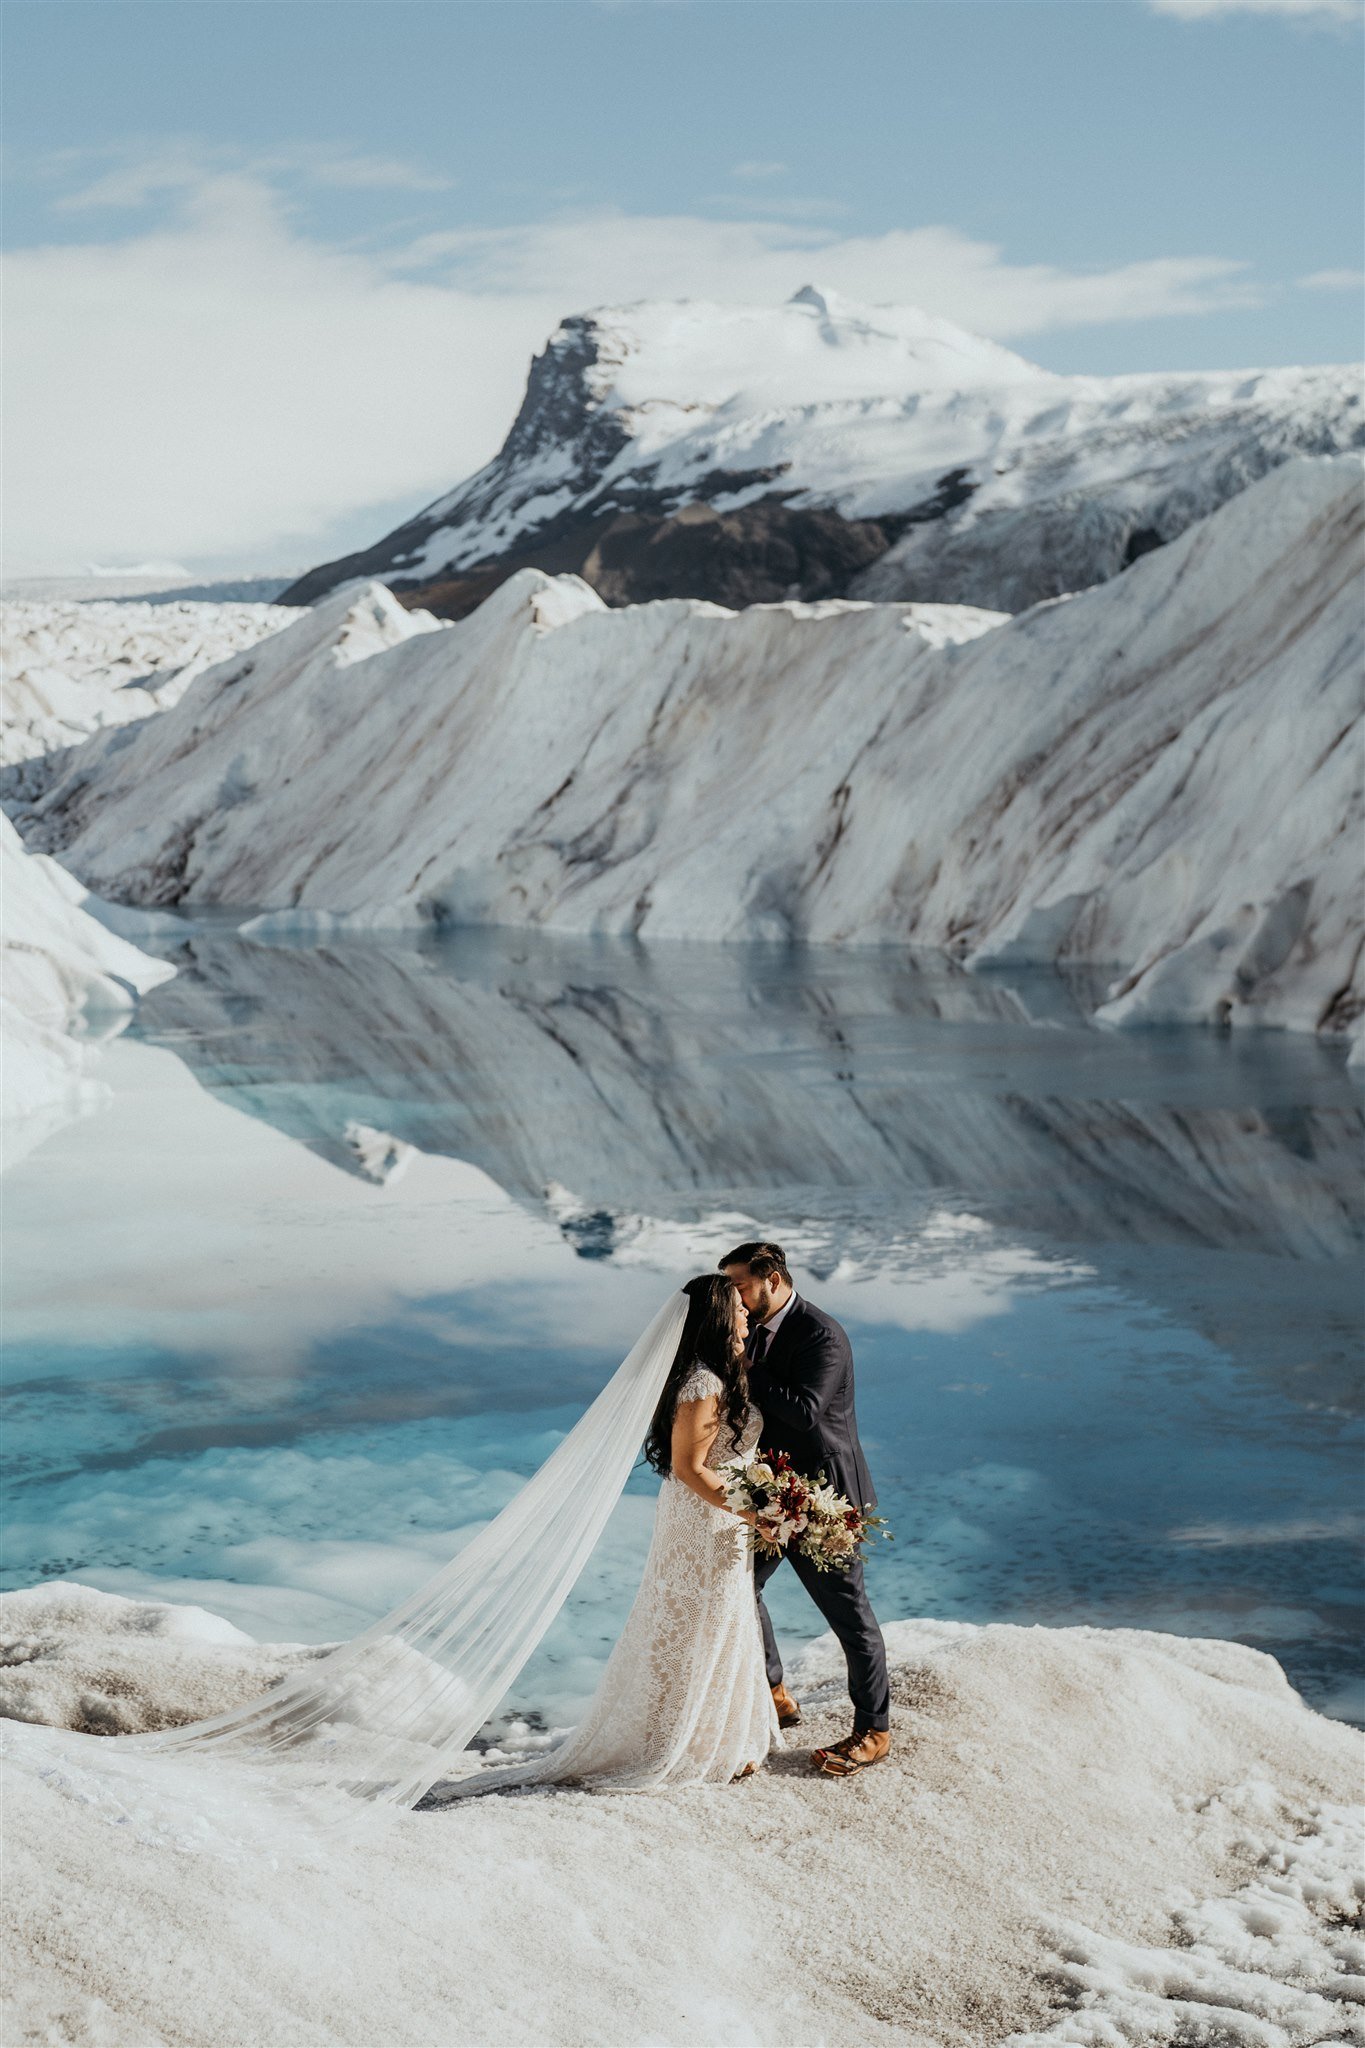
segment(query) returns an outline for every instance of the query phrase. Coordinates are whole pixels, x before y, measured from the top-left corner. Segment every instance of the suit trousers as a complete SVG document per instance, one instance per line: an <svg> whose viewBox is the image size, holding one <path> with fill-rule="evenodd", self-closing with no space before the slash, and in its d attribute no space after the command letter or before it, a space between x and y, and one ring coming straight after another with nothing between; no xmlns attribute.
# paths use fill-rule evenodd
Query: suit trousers
<svg viewBox="0 0 1365 2048"><path fill-rule="evenodd" d="M884 1640L865 1591L863 1560L858 1559L845 1571L819 1572L798 1553L788 1553L785 1558L758 1555L754 1561L755 1588L769 1683L773 1687L782 1682L783 1666L762 1591L782 1562L789 1562L840 1644L846 1657L849 1689L857 1730L889 1728L889 1687Z"/></svg>

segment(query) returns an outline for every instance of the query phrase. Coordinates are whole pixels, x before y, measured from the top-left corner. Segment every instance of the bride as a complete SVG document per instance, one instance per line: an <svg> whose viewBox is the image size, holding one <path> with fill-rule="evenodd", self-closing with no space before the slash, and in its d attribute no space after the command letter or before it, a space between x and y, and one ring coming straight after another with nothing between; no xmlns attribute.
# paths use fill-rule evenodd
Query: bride
<svg viewBox="0 0 1365 2048"><path fill-rule="evenodd" d="M727 1507L719 1467L754 1450L763 1422L748 1396L745 1353L748 1314L729 1276L699 1275L669 1297L595 1401L513 1500L408 1599L361 1634L308 1662L268 1693L204 1721L119 1739L120 1746L161 1752L205 1749L270 1768L270 1783L297 1795L346 1793L371 1805L445 1804L473 1793L551 1782L627 1790L718 1782L749 1775L780 1740L758 1621L746 1520ZM638 1457L642 1436L648 1461L662 1476L652 1541L639 1591L584 1719L559 1747L527 1764L480 1769L467 1752L555 1618L596 1543Z"/></svg>
<svg viewBox="0 0 1365 2048"><path fill-rule="evenodd" d="M765 1667L746 1521L727 1506L718 1468L755 1450L762 1418L748 1397L745 1351L748 1315L730 1279L719 1274L693 1278L683 1289L690 1307L646 1440L645 1458L662 1477L651 1546L636 1598L584 1719L560 1746L536 1763L483 1773L458 1790L468 1794L554 1781L625 1791L730 1780L751 1774L781 1738Z"/></svg>

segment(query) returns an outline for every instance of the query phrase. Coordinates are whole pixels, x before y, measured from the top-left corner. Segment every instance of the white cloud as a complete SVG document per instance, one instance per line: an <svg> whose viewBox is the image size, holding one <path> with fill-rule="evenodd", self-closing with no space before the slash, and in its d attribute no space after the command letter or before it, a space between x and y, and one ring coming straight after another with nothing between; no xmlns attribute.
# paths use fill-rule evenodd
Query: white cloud
<svg viewBox="0 0 1365 2048"><path fill-rule="evenodd" d="M754 180L762 180L782 175L788 168L785 163L776 161L746 160L732 166L732 175L739 178Z"/></svg>
<svg viewBox="0 0 1365 2048"><path fill-rule="evenodd" d="M231 175L254 180L296 180L326 188L429 191L449 189L451 181L402 160L359 153L342 147L299 144L248 154L229 147L212 148L194 138L171 140L155 147L124 145L100 151L72 150L50 155L44 167L50 175L81 169L95 160L108 166L99 174L53 201L55 210L73 212L101 208L126 209L142 207L160 196L203 188L216 178Z"/></svg>
<svg viewBox="0 0 1365 2048"><path fill-rule="evenodd" d="M309 239L289 226L272 196L253 181L223 177L196 191L175 224L122 240L22 250L5 259L10 441L6 459L7 572L14 575L101 559L241 557L261 565L309 559L317 534L349 508L433 495L493 453L517 405L529 356L563 308L545 296L477 298L449 286L394 276L368 256Z"/></svg>
<svg viewBox="0 0 1365 2048"><path fill-rule="evenodd" d="M388 250L339 247L306 233L260 170L205 173L193 149L181 145L114 165L75 195L90 210L163 198L170 217L124 237L21 249L6 259L9 412L7 573L16 575L110 559L170 556L256 565L316 559L319 536L343 516L435 496L494 453L517 407L529 358L565 313L651 295L776 303L812 279L857 300L915 302L990 336L1012 339L1072 325L1194 313L1261 301L1244 264L1225 258L1159 258L1092 272L1008 262L1001 248L940 225L855 237L814 221L582 214L503 229L453 230ZM282 150L275 159L315 182L387 177L385 162Z"/></svg>
<svg viewBox="0 0 1365 2048"><path fill-rule="evenodd" d="M1330 291L1343 290L1360 291L1365 288L1365 271L1342 268L1321 270L1301 277L1297 280L1299 288Z"/></svg>
<svg viewBox="0 0 1365 2048"><path fill-rule="evenodd" d="M976 241L949 226L935 225L868 236L845 236L826 226L775 219L720 221L693 215L644 216L605 211L508 228L455 230L424 236L389 259L401 269L441 266L447 279L482 295L544 290L564 309L653 297L775 302L810 280L867 303L914 303L995 339L1011 339L1071 326L1259 305L1263 297L1241 261L1217 257L1157 258L1088 273L1046 264L1010 264L998 244Z"/></svg>
<svg viewBox="0 0 1365 2048"><path fill-rule="evenodd" d="M1288 16L1311 21L1359 21L1362 17L1362 0L1150 0L1156 11L1191 19L1198 19L1241 13Z"/></svg>

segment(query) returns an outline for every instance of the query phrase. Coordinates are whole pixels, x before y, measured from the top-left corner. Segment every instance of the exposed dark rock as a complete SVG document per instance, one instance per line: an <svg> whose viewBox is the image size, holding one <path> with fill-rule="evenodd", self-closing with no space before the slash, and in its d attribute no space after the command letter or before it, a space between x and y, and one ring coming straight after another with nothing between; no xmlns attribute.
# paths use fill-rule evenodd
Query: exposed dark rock
<svg viewBox="0 0 1365 2048"><path fill-rule="evenodd" d="M284 602L310 603L334 584L354 576L382 575L402 601L452 619L466 615L515 571L531 566L552 574L579 573L612 606L674 597L706 599L733 608L797 597L809 599L847 595L850 580L884 553L911 520L936 517L970 491L957 486L911 512L878 520L847 520L834 508L791 505L777 492L742 507L722 511L702 500L663 512L663 495L639 493L633 509L574 511L540 529L534 544L427 582L415 582L384 566L400 548L398 534L364 552L313 572L285 596ZM716 477L730 496L750 480Z"/></svg>
<svg viewBox="0 0 1365 2048"><path fill-rule="evenodd" d="M1148 526L1135 528L1129 536L1124 553L1124 566L1128 566L1134 561L1163 544L1163 537L1155 528Z"/></svg>

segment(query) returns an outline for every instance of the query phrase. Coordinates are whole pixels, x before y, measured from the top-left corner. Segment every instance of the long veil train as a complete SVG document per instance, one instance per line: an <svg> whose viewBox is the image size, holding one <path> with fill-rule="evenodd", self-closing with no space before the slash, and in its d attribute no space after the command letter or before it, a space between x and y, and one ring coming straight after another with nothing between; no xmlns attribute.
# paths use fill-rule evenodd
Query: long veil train
<svg viewBox="0 0 1365 2048"><path fill-rule="evenodd" d="M344 1790L370 1804L411 1807L452 1768L499 1703L549 1627L583 1568L625 1484L668 1374L686 1319L689 1299L680 1291L670 1296L577 1424L507 1506L407 1600L356 1636L259 1697L214 1717L154 1733L118 1738L119 1747L166 1752L206 1749L272 1766L272 1777L293 1791Z"/></svg>

